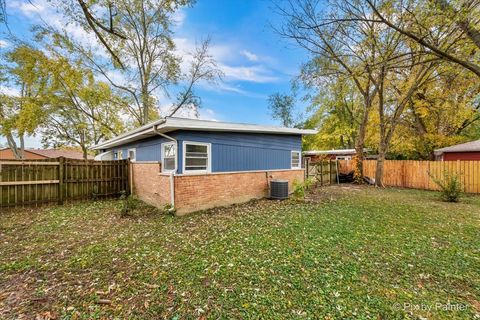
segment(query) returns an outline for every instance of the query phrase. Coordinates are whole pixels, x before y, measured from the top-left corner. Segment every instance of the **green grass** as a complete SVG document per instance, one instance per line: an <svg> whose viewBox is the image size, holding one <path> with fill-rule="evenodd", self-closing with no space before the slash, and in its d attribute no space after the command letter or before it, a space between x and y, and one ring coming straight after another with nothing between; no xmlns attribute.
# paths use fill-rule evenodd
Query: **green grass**
<svg viewBox="0 0 480 320"><path fill-rule="evenodd" d="M480 197L465 197L461 203L445 203L438 200L438 193L409 190L358 188L350 186L346 188L334 187L317 190L308 202L279 202L263 200L228 208L218 209L185 217L173 217L143 206L129 218L120 218L120 201L88 202L42 209L20 209L0 214L0 318L34 317L40 315L66 319L123 318L179 319L188 318L230 318L253 319L261 318L394 319L426 318L431 319L469 319L480 316Z"/></svg>

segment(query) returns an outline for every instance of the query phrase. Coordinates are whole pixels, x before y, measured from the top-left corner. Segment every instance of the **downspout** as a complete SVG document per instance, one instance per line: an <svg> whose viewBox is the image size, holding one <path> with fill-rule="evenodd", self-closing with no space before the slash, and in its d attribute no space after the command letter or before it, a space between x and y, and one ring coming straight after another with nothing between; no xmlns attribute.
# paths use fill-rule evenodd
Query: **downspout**
<svg viewBox="0 0 480 320"><path fill-rule="evenodd" d="M173 211L175 207L175 194L174 179L174 175L177 171L177 165L178 161L176 158L175 163L174 171L170 173L170 191L171 205L172 207L167 211ZM165 138L174 142L175 142L176 146L176 157L178 157L178 141L172 137L158 131L158 130L155 124L153 128L154 133ZM164 120L162 123L166 122Z"/></svg>

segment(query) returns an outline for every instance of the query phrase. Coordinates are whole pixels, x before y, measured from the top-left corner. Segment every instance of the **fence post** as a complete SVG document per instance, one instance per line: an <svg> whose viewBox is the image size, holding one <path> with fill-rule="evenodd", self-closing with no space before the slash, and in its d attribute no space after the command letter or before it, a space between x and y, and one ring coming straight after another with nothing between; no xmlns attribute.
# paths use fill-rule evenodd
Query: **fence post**
<svg viewBox="0 0 480 320"><path fill-rule="evenodd" d="M320 160L320 172L321 182L321 186L325 185L324 184L323 169L323 160L324 159ZM318 169L317 172L318 174Z"/></svg>
<svg viewBox="0 0 480 320"><path fill-rule="evenodd" d="M305 171L305 179L306 181L309 177L310 163L310 158L306 157L305 159L304 157Z"/></svg>
<svg viewBox="0 0 480 320"><path fill-rule="evenodd" d="M131 162L129 157L126 161L126 170L127 174L126 187L126 195L130 195L131 191L131 173L133 172L131 169Z"/></svg>
<svg viewBox="0 0 480 320"><path fill-rule="evenodd" d="M328 167L329 181L329 185L333 184L331 182L331 175L332 177L331 168L331 159L329 159L328 162Z"/></svg>
<svg viewBox="0 0 480 320"><path fill-rule="evenodd" d="M64 198L63 186L64 184L64 169L65 159L64 157L60 157L59 160L59 168L58 177L59 181L58 186L58 202L59 204L63 204Z"/></svg>

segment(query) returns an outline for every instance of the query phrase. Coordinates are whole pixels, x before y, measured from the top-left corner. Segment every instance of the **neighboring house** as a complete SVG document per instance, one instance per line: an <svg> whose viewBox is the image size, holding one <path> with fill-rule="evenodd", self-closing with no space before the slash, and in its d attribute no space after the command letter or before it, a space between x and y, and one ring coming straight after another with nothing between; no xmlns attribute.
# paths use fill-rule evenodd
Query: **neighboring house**
<svg viewBox="0 0 480 320"><path fill-rule="evenodd" d="M473 141L461 144L451 146L435 150L434 153L437 160L445 161L464 160L480 160L480 140L475 140L477 141Z"/></svg>
<svg viewBox="0 0 480 320"><path fill-rule="evenodd" d="M304 151L303 154L305 158L309 158L310 162L314 163L320 160L351 160L355 153L355 149L339 149L337 150L314 150Z"/></svg>
<svg viewBox="0 0 480 320"><path fill-rule="evenodd" d="M156 206L173 205L180 214L212 207L245 201L267 195L269 180L273 178L288 179L291 187L294 180L303 181L303 174L301 154L302 135L315 134L316 130L305 130L289 128L168 117L141 127L93 147L104 152L95 158L104 160L130 158L132 162L132 180L133 192L143 200Z"/></svg>
<svg viewBox="0 0 480 320"><path fill-rule="evenodd" d="M73 150L55 149L24 149L24 160L31 160L46 159L63 157L71 159L83 160L83 153L78 151ZM0 149L0 160L15 160L15 157L13 153L10 148ZM93 159L93 156L88 156L88 159Z"/></svg>
<svg viewBox="0 0 480 320"><path fill-rule="evenodd" d="M305 158L309 158L311 163L317 162L321 160L352 160L352 159L356 152L355 149L334 149L332 150L316 150L304 151L303 154ZM374 159L377 157L370 155L364 157L367 159ZM364 149L364 152L368 152L370 150Z"/></svg>

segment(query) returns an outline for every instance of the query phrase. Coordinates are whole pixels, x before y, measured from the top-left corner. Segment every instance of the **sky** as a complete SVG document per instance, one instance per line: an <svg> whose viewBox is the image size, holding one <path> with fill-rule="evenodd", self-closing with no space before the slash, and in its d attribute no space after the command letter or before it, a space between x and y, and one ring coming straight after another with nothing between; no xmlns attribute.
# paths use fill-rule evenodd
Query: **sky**
<svg viewBox="0 0 480 320"><path fill-rule="evenodd" d="M309 58L306 53L275 33L271 25L278 25L281 19L272 12L272 4L270 0L198 0L195 6L183 9L175 15L174 40L180 55L192 50L197 42L210 36L211 42L210 51L224 74L223 80L215 85L203 83L197 88L197 94L202 98L202 105L199 118L221 121L279 125L279 121L272 119L268 106L268 96L276 92L289 93L291 80L298 74L301 64ZM52 8L52 4L46 0L9 0L6 4L10 31L19 38L31 39L30 29L32 25L42 23L42 19L55 26L64 26L64 17ZM96 41L92 34L86 34L78 28L67 26L73 34L84 41L92 43ZM27 138L27 147L40 147L40 136ZM7 40L0 40L0 50L5 51L12 45ZM296 113L302 113L305 106L299 103L296 108ZM0 90L7 91L12 89L3 87ZM0 143L5 143L4 139L0 136Z"/></svg>

